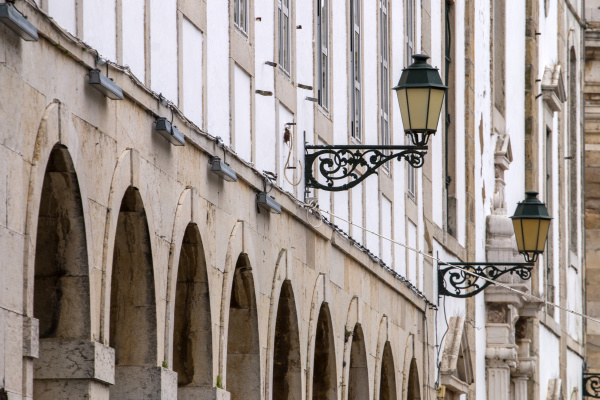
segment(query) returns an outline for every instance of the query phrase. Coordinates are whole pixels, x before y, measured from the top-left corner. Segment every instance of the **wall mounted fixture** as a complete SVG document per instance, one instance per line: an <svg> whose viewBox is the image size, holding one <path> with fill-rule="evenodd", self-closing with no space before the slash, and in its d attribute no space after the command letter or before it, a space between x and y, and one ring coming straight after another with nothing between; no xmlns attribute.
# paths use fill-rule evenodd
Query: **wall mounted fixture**
<svg viewBox="0 0 600 400"><path fill-rule="evenodd" d="M534 191L527 191L525 200L518 203L515 213L512 217L516 240L519 253L524 255L526 263L502 262L473 262L469 263L455 262L444 263L438 266L438 294L458 298L467 298L476 295L492 284L497 278L508 273L519 276L523 280L530 280L532 269L540 254L544 252L551 218L548 213L546 205L537 198L538 193Z"/></svg>
<svg viewBox="0 0 600 400"><path fill-rule="evenodd" d="M156 121L155 130L160 134L166 139L173 145L178 146L185 146L185 139L183 133L174 126L167 119L163 117L159 117Z"/></svg>
<svg viewBox="0 0 600 400"><path fill-rule="evenodd" d="M262 209L268 211L271 213L281 214L281 205L276 201L274 197L270 196L269 193L272 188L272 183L271 179L276 179L276 175L266 171L263 172L264 176L264 190L256 194L258 210ZM271 189L267 190L268 186L271 186Z"/></svg>
<svg viewBox="0 0 600 400"><path fill-rule="evenodd" d="M38 31L36 27L28 21L26 17L22 15L19 11L15 9L13 5L9 3L2 3L0 6L0 21L26 41L38 41Z"/></svg>
<svg viewBox="0 0 600 400"><path fill-rule="evenodd" d="M412 139L412 145L309 145L305 144L305 173L306 197L310 187L330 191L344 191L352 188L377 171L379 167L394 159L407 161L413 168L423 167L429 136L436 131L443 101L447 86L443 85L438 70L427 63L428 55L413 55L414 63L404 69L397 86L393 88L397 92L405 133ZM320 183L314 176L313 168L325 178L325 184ZM315 150L311 154L308 150Z"/></svg>
<svg viewBox="0 0 600 400"><path fill-rule="evenodd" d="M257 196L257 205L261 208L270 212L271 213L281 214L281 205L271 196L266 192L259 192Z"/></svg>
<svg viewBox="0 0 600 400"><path fill-rule="evenodd" d="M209 163L211 167L211 171L222 178L228 182L237 182L237 175L235 171L226 163L226 152L224 144L221 138L217 137L216 139L217 145L223 149L223 161L218 156L214 156L210 158Z"/></svg>
<svg viewBox="0 0 600 400"><path fill-rule="evenodd" d="M97 90L102 93L109 98L115 100L123 100L124 97L122 91L121 87L119 86L110 79L103 75L99 69L93 69L89 71L88 76L89 78L88 83Z"/></svg>

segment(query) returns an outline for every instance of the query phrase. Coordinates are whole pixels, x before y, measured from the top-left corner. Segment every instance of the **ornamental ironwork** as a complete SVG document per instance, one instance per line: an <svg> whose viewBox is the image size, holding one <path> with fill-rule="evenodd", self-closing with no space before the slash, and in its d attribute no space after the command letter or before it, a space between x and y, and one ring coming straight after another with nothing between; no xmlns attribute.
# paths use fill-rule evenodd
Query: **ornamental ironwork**
<svg viewBox="0 0 600 400"><path fill-rule="evenodd" d="M594 373L583 373L582 383L583 391L583 396L595 398L600 398L600 374Z"/></svg>
<svg viewBox="0 0 600 400"><path fill-rule="evenodd" d="M479 262L467 263L451 262L449 263L444 263L445 267L441 268L438 265L438 294L458 298L466 298L474 296L482 291L494 283L492 281L503 275L508 274L516 275L525 280L530 280L533 263L491 263Z"/></svg>
<svg viewBox="0 0 600 400"><path fill-rule="evenodd" d="M306 145L305 164L305 186L328 191L341 191L350 189L357 185L369 176L377 172L377 168L394 159L404 160L414 168L419 168L423 166L428 147L424 146L380 146L358 145ZM325 179L325 184L319 183L312 171L316 162L316 171ZM315 150L310 154L309 150Z"/></svg>

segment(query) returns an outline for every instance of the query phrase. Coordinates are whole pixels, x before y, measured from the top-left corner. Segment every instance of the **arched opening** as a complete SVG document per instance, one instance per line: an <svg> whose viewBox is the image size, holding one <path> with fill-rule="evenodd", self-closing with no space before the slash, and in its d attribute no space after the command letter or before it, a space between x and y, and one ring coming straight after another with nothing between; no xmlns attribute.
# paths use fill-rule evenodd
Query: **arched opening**
<svg viewBox="0 0 600 400"><path fill-rule="evenodd" d="M273 382L273 387L272 400L299 400L301 396L301 365L298 323L294 296L292 286L289 280L285 280L282 286L278 308L277 312L274 343Z"/></svg>
<svg viewBox="0 0 600 400"><path fill-rule="evenodd" d="M145 209L138 190L130 186L124 195L119 212L114 247L111 287L110 318L110 345L115 351L116 370L115 385L111 387L111 394L122 393L123 385L135 385L134 379L125 379L127 372L123 368L130 366L155 366L157 362L157 328L153 266L151 244Z"/></svg>
<svg viewBox="0 0 600 400"><path fill-rule="evenodd" d="M313 400L337 400L337 377L335 357L334 337L333 332L330 311L326 302L321 305L317 322L313 367L312 388L312 396Z"/></svg>
<svg viewBox="0 0 600 400"><path fill-rule="evenodd" d="M226 389L231 395L231 400L257 400L261 399L260 380L260 354L257 313L252 270L245 255L240 255L237 261L233 280L230 303L228 333L227 353Z"/></svg>
<svg viewBox="0 0 600 400"><path fill-rule="evenodd" d="M69 348L68 341L82 341L91 339L90 313L90 292L88 256L82 201L78 181L72 160L67 149L61 146L55 146L51 152L44 176L38 218L35 254L33 316L39 320L40 353L39 358L35 360L34 395L36 399L53 398L53 391L57 386L64 387L66 381L57 379L55 371L58 366L62 367L63 347Z"/></svg>
<svg viewBox="0 0 600 400"><path fill-rule="evenodd" d="M355 326L352 336L352 340L350 356L350 365L348 385L348 400L369 400L369 389L368 378L367 361L365 343L364 337L361 326L357 323Z"/></svg>
<svg viewBox="0 0 600 400"><path fill-rule="evenodd" d="M415 358L412 358L409 373L407 388L407 400L421 400L420 393L420 386L417 366Z"/></svg>
<svg viewBox="0 0 600 400"><path fill-rule="evenodd" d="M55 146L50 155L44 178L39 212L36 245L34 295L34 317L38 319L40 339L68 340L73 339L90 339L90 304L87 247L82 202L77 178L71 158L66 148Z"/></svg>
<svg viewBox="0 0 600 400"><path fill-rule="evenodd" d="M382 359L380 383L380 400L397 400L395 373L393 358L390 342L389 341L385 343Z"/></svg>
<svg viewBox="0 0 600 400"><path fill-rule="evenodd" d="M178 375L178 386L212 386L212 342L209 289L207 272L203 247L197 225L189 224L186 229L181 247L177 277L174 317L173 358L173 369Z"/></svg>

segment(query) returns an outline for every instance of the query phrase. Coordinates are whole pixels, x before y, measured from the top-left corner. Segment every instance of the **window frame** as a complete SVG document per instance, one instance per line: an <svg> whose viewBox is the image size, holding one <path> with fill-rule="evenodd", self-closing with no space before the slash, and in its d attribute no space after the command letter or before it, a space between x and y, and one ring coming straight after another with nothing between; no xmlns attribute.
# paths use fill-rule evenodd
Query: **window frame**
<svg viewBox="0 0 600 400"><path fill-rule="evenodd" d="M234 0L234 24L237 29L242 33L247 36L248 34L248 0ZM243 13L243 22L241 18ZM239 23L242 22L243 24Z"/></svg>
<svg viewBox="0 0 600 400"><path fill-rule="evenodd" d="M278 31L279 35L278 46L279 51L278 64L285 73L291 76L291 49L290 6L291 0L278 0L278 11L279 19L278 17L279 24ZM285 20L286 24L283 24Z"/></svg>
<svg viewBox="0 0 600 400"><path fill-rule="evenodd" d="M379 140L381 145L387 146L391 145L390 130L390 114L389 110L390 92L390 62L389 58L390 52L389 40L390 42L389 27L389 0L379 0L379 70L380 74L379 79L379 88L380 92L379 103L379 116L380 120L379 135ZM383 166L386 173L390 174L390 163L386 162ZM390 150L384 150L384 154L389 155Z"/></svg>
<svg viewBox="0 0 600 400"><path fill-rule="evenodd" d="M362 132L362 89L362 53L361 49L362 35L361 29L362 27L361 21L362 15L361 4L361 0L350 0L350 31L351 79L350 83L351 93L351 108L350 112L351 130L351 137L358 142L362 142L363 135Z"/></svg>
<svg viewBox="0 0 600 400"><path fill-rule="evenodd" d="M405 30L404 34L405 40L405 66L408 67L411 63L412 56L414 53L415 26L414 9L414 0L406 0L405 15ZM410 198L415 200L416 196L416 170L407 163L407 191Z"/></svg>
<svg viewBox="0 0 600 400"><path fill-rule="evenodd" d="M318 101L318 105L324 109L329 111L329 102L330 98L329 93L329 63L330 59L329 54L329 0L317 0L317 52L318 74L318 90L317 95ZM325 44L323 39L325 36Z"/></svg>

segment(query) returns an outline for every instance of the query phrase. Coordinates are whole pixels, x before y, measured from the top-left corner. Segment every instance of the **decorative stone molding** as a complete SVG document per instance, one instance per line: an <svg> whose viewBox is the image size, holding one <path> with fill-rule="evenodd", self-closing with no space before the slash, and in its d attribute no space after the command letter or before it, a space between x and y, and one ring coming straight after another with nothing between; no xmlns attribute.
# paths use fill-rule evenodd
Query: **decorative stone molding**
<svg viewBox="0 0 600 400"><path fill-rule="evenodd" d="M456 393L461 394L467 394L469 386L474 380L474 376L470 354L470 350L465 323L465 317L451 317L448 323L448 328L443 345L442 359L440 366L440 383L446 386Z"/></svg>
<svg viewBox="0 0 600 400"><path fill-rule="evenodd" d="M562 109L562 105L567 99L564 87L561 66L559 64L552 66L546 66L544 72L542 80L542 97L545 103L551 111L556 112L560 111Z"/></svg>
<svg viewBox="0 0 600 400"><path fill-rule="evenodd" d="M548 388L546 398L546 400L561 400L561 392L562 388L561 379L549 379L548 382Z"/></svg>

